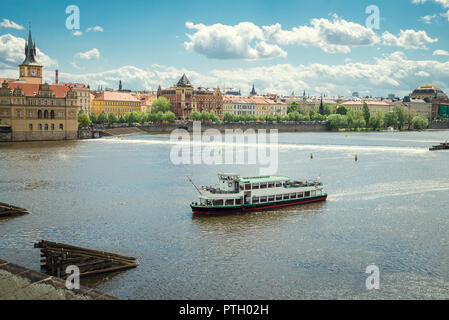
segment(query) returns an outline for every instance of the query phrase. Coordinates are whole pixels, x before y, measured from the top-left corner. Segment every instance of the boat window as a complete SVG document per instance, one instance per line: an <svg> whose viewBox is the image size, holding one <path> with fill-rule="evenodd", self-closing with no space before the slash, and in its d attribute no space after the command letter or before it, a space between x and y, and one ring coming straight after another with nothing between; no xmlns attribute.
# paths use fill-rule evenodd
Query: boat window
<svg viewBox="0 0 449 320"><path fill-rule="evenodd" d="M277 182L276 185L276 187L279 187L277 188L282 187L282 183L281 182Z"/></svg>
<svg viewBox="0 0 449 320"><path fill-rule="evenodd" d="M259 184L253 184L252 187L253 190L258 190L259 188Z"/></svg>
<svg viewBox="0 0 449 320"><path fill-rule="evenodd" d="M296 193L292 193L294 194L290 194L290 198L293 199L297 198L296 197Z"/></svg>
<svg viewBox="0 0 449 320"><path fill-rule="evenodd" d="M305 197L310 197L310 192L305 192Z"/></svg>
<svg viewBox="0 0 449 320"><path fill-rule="evenodd" d="M207 202L207 206L212 206L212 201L208 200Z"/></svg>
<svg viewBox="0 0 449 320"><path fill-rule="evenodd" d="M275 196L269 196L268 201L271 202L275 201Z"/></svg>
<svg viewBox="0 0 449 320"><path fill-rule="evenodd" d="M252 203L255 204L255 203L259 203L259 197L253 197Z"/></svg>
<svg viewBox="0 0 449 320"><path fill-rule="evenodd" d="M322 190L317 190L316 194L317 192L317 195L322 195Z"/></svg>
<svg viewBox="0 0 449 320"><path fill-rule="evenodd" d="M240 185L240 190L243 191L244 190L244 186L242 185Z"/></svg>
<svg viewBox="0 0 449 320"><path fill-rule="evenodd" d="M273 183L268 183L268 188L274 188L275 184Z"/></svg>
<svg viewBox="0 0 449 320"><path fill-rule="evenodd" d="M283 196L281 195L277 195L276 198L276 200L282 200L283 198Z"/></svg>
<svg viewBox="0 0 449 320"><path fill-rule="evenodd" d="M311 194L312 197L316 196L316 191L312 191Z"/></svg>
<svg viewBox="0 0 449 320"><path fill-rule="evenodd" d="M223 200L214 200L213 203L214 206L223 206Z"/></svg>
<svg viewBox="0 0 449 320"><path fill-rule="evenodd" d="M267 183L264 183L260 184L260 189L266 189L267 187Z"/></svg>
<svg viewBox="0 0 449 320"><path fill-rule="evenodd" d="M304 197L303 193L298 193L298 198L303 198Z"/></svg>
<svg viewBox="0 0 449 320"><path fill-rule="evenodd" d="M241 199L236 199L235 202L236 205L241 205L242 201Z"/></svg>
<svg viewBox="0 0 449 320"><path fill-rule="evenodd" d="M265 196L266 197L261 197L260 200L260 202L267 202L267 197Z"/></svg>
<svg viewBox="0 0 449 320"><path fill-rule="evenodd" d="M245 190L251 190L251 184L245 184Z"/></svg>
<svg viewBox="0 0 449 320"><path fill-rule="evenodd" d="M289 196L291 195L288 194L284 194L283 199L285 200L289 200Z"/></svg>
<svg viewBox="0 0 449 320"><path fill-rule="evenodd" d="M234 199L228 199L227 201L226 199L225 205L228 206L233 206L234 204Z"/></svg>

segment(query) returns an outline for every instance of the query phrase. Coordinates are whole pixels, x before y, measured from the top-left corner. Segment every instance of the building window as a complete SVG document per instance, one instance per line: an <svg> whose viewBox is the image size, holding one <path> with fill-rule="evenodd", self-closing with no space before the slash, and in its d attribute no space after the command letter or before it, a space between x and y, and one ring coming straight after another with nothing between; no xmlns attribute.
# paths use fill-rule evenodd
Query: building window
<svg viewBox="0 0 449 320"><path fill-rule="evenodd" d="M51 110L50 115L50 119L54 119L55 118L55 114L54 110Z"/></svg>
<svg viewBox="0 0 449 320"><path fill-rule="evenodd" d="M29 130L32 131L33 131L33 124L29 124Z"/></svg>
<svg viewBox="0 0 449 320"><path fill-rule="evenodd" d="M21 112L19 111L17 111L17 117L20 118L21 116Z"/></svg>
<svg viewBox="0 0 449 320"><path fill-rule="evenodd" d="M38 119L42 119L42 111L40 110L38 110Z"/></svg>
<svg viewBox="0 0 449 320"><path fill-rule="evenodd" d="M39 130L42 131L42 124L39 124Z"/></svg>
<svg viewBox="0 0 449 320"><path fill-rule="evenodd" d="M48 119L49 115L48 110L45 110L44 113L44 119Z"/></svg>
<svg viewBox="0 0 449 320"><path fill-rule="evenodd" d="M54 131L55 129L55 125L53 124L51 124L51 131Z"/></svg>
<svg viewBox="0 0 449 320"><path fill-rule="evenodd" d="M45 131L48 131L49 127L48 124L45 124L44 129L45 127Z"/></svg>
<svg viewBox="0 0 449 320"><path fill-rule="evenodd" d="M59 130L62 131L63 131L63 124L60 124L59 126Z"/></svg>

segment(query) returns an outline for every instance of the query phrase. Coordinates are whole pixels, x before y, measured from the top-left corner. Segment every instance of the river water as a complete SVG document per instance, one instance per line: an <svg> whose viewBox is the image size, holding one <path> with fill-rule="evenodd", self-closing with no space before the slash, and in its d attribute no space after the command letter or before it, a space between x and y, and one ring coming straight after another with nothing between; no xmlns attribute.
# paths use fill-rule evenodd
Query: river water
<svg viewBox="0 0 449 320"><path fill-rule="evenodd" d="M29 209L32 213L26 216L0 221L0 258L39 271L39 249L33 249L33 243L43 239L60 242L137 257L140 263L139 268L81 280L81 284L124 299L449 299L449 152L428 152L429 146L449 139L449 131L422 132L346 133L287 133L279 135L279 174L305 179L321 177L329 197L327 202L279 210L240 215L214 217L193 217L189 205L190 201L197 201L196 191L184 176L189 175L200 185L216 184L218 172L239 173L243 175L259 175L259 168L254 165L173 165L169 156L171 148L168 135L123 137L84 141L0 144L0 200ZM380 290L366 290L366 267L374 264L380 269ZM359 162L353 161L357 153Z"/></svg>

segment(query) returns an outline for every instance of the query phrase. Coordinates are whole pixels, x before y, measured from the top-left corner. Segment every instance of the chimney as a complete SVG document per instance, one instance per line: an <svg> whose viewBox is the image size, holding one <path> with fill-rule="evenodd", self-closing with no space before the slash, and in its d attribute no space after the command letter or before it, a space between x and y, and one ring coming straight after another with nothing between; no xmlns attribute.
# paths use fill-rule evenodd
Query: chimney
<svg viewBox="0 0 449 320"><path fill-rule="evenodd" d="M55 75L55 84L58 84L59 82L58 74L59 72L60 71L56 70Z"/></svg>

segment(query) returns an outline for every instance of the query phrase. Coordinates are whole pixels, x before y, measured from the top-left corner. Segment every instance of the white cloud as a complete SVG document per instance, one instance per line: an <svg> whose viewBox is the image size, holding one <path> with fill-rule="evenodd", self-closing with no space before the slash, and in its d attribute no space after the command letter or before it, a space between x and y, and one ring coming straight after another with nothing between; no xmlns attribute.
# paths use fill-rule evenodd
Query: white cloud
<svg viewBox="0 0 449 320"><path fill-rule="evenodd" d="M79 66L74 62L69 63L76 69L78 70L82 70L83 68Z"/></svg>
<svg viewBox="0 0 449 320"><path fill-rule="evenodd" d="M431 15L427 15L420 18L421 20L422 21L427 24L431 24L433 19L434 19L438 16L435 14Z"/></svg>
<svg viewBox="0 0 449 320"><path fill-rule="evenodd" d="M432 1L439 4L443 6L443 8L449 8L449 0L412 0L413 3L418 4L423 4L429 1Z"/></svg>
<svg viewBox="0 0 449 320"><path fill-rule="evenodd" d="M97 32L102 32L105 30L100 26L96 26L94 27L90 27L86 29L86 32L92 32L90 31Z"/></svg>
<svg viewBox="0 0 449 320"><path fill-rule="evenodd" d="M0 37L0 64L4 65L6 69L7 68L16 68L18 64L22 63L25 58L24 50L26 41L24 39L16 37L10 34L6 34L1 36ZM44 67L57 66L57 61L51 58L45 54L37 47L37 61L43 65Z"/></svg>
<svg viewBox="0 0 449 320"><path fill-rule="evenodd" d="M149 89L156 90L159 84L164 88L168 87L176 83L182 74L186 73L194 86L201 86L213 88L224 83L233 87L240 88L244 94L249 92L254 82L258 92L274 92L287 95L293 91L298 92L305 90L309 93L317 95L321 92L325 92L331 95L350 95L353 91L366 92L373 95L385 95L392 92L401 97L408 94L421 83L422 77L426 77L429 82L438 84L444 91L449 91L449 61L443 62L428 60L409 60L403 52L396 52L376 59L371 63L363 63L348 61L339 65L329 65L317 63L306 65L276 64L278 65L230 69L215 69L205 73L191 70L159 65L153 65L148 69L143 69L133 66L126 66L116 69L98 73L76 74L60 73L60 78L67 82L79 82L90 84L93 89L100 85L104 87L116 87L119 80L123 81L129 89Z"/></svg>
<svg viewBox="0 0 449 320"><path fill-rule="evenodd" d="M426 44L437 42L438 38L433 39L427 35L426 31L417 31L409 29L410 30L401 30L398 36L393 35L387 31L383 33L382 37L384 45L401 47L407 49L426 49Z"/></svg>
<svg viewBox="0 0 449 320"><path fill-rule="evenodd" d="M303 26L295 27L290 30L283 30L279 23L274 25L262 27L266 34L267 38L276 43L282 45L289 45L296 44L306 46L320 47L324 51L330 53L350 53L351 47L362 46L370 46L379 43L379 38L372 30L354 22L349 22L335 15L332 21L324 18L311 20L311 26Z"/></svg>
<svg viewBox="0 0 449 320"><path fill-rule="evenodd" d="M10 28L18 30L23 30L24 28L23 26L19 25L13 21L11 21L7 19L3 19L2 23L1 21L0 23L0 27L6 28Z"/></svg>
<svg viewBox="0 0 449 320"><path fill-rule="evenodd" d="M422 77L429 77L431 76L428 72L422 71L420 71L414 74L417 76Z"/></svg>
<svg viewBox="0 0 449 320"><path fill-rule="evenodd" d="M449 56L449 52L444 50L436 50L433 52L433 56Z"/></svg>
<svg viewBox="0 0 449 320"><path fill-rule="evenodd" d="M195 24L191 22L186 22L186 27L191 30L195 30L193 34L186 34L190 41L184 43L185 47L187 51L194 51L209 58L218 59L245 59L249 60L266 59L281 57L286 57L287 53L279 47L268 43L264 41L264 33L262 29L250 22L242 22L237 25L233 26L218 24L207 26L203 24Z"/></svg>
<svg viewBox="0 0 449 320"><path fill-rule="evenodd" d="M76 32L75 30L72 34L75 36L80 36L84 33L78 30Z"/></svg>
<svg viewBox="0 0 449 320"><path fill-rule="evenodd" d="M87 51L83 53L83 52L78 53L76 56L81 59L88 60L95 60L100 58L100 53L98 49L97 48L93 48L92 50Z"/></svg>

